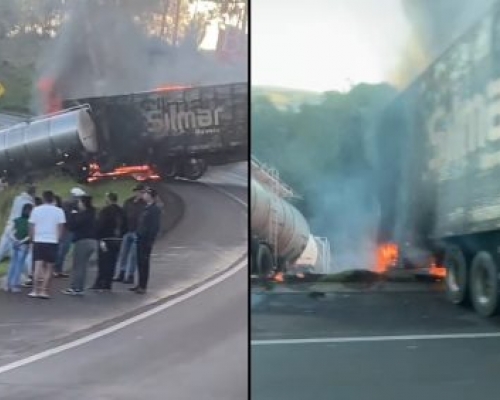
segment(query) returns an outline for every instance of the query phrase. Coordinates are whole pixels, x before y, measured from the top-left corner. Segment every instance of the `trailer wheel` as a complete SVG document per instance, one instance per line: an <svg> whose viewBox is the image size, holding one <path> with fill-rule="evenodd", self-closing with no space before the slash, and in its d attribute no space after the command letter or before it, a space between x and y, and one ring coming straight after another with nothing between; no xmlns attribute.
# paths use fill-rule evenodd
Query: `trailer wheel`
<svg viewBox="0 0 500 400"><path fill-rule="evenodd" d="M489 252L484 251L480 251L474 258L471 269L470 280L471 299L475 310L479 314L484 317L490 317L498 313L499 309L498 276L498 268L497 264Z"/></svg>
<svg viewBox="0 0 500 400"><path fill-rule="evenodd" d="M160 169L160 173L162 178L167 181L172 180L178 175L179 170L178 165L176 161L171 161L173 162L164 163Z"/></svg>
<svg viewBox="0 0 500 400"><path fill-rule="evenodd" d="M200 159L192 159L184 165L183 172L184 177L190 180L197 180L201 178L206 171L206 164L204 160Z"/></svg>
<svg viewBox="0 0 500 400"><path fill-rule="evenodd" d="M445 280L447 296L452 303L458 305L467 305L469 301L468 284L468 280L467 261L461 249L457 246L451 246L445 250L444 265L447 271Z"/></svg>
<svg viewBox="0 0 500 400"><path fill-rule="evenodd" d="M274 262L273 255L270 248L266 245L260 244L257 253L256 261L256 265L258 273L261 277L267 277L273 270L274 266Z"/></svg>

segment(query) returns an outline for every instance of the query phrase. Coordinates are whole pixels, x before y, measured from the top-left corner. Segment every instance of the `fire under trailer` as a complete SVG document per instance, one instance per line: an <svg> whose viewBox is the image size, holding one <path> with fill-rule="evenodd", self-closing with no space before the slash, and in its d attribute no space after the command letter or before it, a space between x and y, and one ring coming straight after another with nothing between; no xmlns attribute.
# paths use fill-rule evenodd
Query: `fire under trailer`
<svg viewBox="0 0 500 400"><path fill-rule="evenodd" d="M288 200L297 197L289 187L279 179L279 173L274 169L269 167L252 157L251 168L251 275L255 277L266 278L273 276L276 272L287 272L294 268L304 268L307 272L318 273L326 273L329 265L329 259L330 253L327 239L313 236L304 217Z"/></svg>
<svg viewBox="0 0 500 400"><path fill-rule="evenodd" d="M418 265L431 258L446 269L446 292L451 302L458 305L471 305L480 315L488 317L500 312L500 5L496 4L492 10L462 36L385 110L380 126L380 152L385 155L380 173L386 178L381 188L383 214L382 235L399 243L402 264Z"/></svg>
<svg viewBox="0 0 500 400"><path fill-rule="evenodd" d="M87 181L97 174L103 176L132 166L147 166L164 178L182 177L193 180L199 179L210 165L221 165L248 160L248 99L246 82L222 85L182 88L171 88L133 94L67 100L63 102L61 110L39 117L35 117L0 130L0 171L7 179L14 181L27 174L58 166L79 181Z"/></svg>

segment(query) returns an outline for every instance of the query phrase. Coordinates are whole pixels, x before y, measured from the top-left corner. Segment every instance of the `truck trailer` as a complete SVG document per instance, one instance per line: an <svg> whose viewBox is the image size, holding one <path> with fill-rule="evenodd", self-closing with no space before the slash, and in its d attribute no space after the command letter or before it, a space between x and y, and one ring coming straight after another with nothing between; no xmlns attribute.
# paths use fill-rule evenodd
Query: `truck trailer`
<svg viewBox="0 0 500 400"><path fill-rule="evenodd" d="M303 216L288 200L296 196L288 186L280 180L277 171L264 165L255 158L252 157L251 175L251 275L262 278L271 277L278 272L284 273L292 267L308 268L309 272L322 273L329 259L329 252L325 251L325 241L311 234L308 223Z"/></svg>
<svg viewBox="0 0 500 400"><path fill-rule="evenodd" d="M219 165L248 160L248 96L246 82L213 86L168 88L140 93L80 99L69 99L62 102L61 109L46 115L33 118L0 131L0 169L7 178L14 180L31 172L57 165L80 181L85 181L97 168L99 173L104 174L123 167L148 165L164 178L184 177L193 180L200 178L210 165Z"/></svg>
<svg viewBox="0 0 500 400"><path fill-rule="evenodd" d="M379 152L382 156L380 167L380 196L383 212L381 235L385 240L392 240L399 244L402 262L417 266L431 261L446 268L446 292L451 302L458 305L470 304L481 316L492 316L500 311L500 61L500 7L498 3L492 10L462 36L417 79L390 104L383 114L379 128Z"/></svg>

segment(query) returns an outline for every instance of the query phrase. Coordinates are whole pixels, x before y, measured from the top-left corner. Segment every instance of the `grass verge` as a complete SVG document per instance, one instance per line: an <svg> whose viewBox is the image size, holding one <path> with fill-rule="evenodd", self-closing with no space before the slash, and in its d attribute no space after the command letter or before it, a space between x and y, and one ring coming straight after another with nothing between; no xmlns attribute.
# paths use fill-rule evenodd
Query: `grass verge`
<svg viewBox="0 0 500 400"><path fill-rule="evenodd" d="M82 185L76 184L70 177L52 176L36 181L37 189L37 195L41 195L44 190L51 190L56 194L60 196L63 200L69 198L71 188L78 186L93 196L94 204L98 209L104 206L106 193L112 191L118 194L119 199L119 203L123 203L125 199L131 196L133 187L137 183L133 180L116 180L104 181L87 185ZM5 190L0 193L0 228L4 226L9 215L13 200L15 196L22 192L24 188L22 185L14 185Z"/></svg>
<svg viewBox="0 0 500 400"><path fill-rule="evenodd" d="M45 190L52 190L64 200L69 197L71 188L76 186L80 187L88 193L93 196L94 204L97 208L103 207L105 203L105 196L107 192L113 192L118 193L119 203L123 203L124 200L132 195L132 190L136 183L133 179L127 180L123 179L98 182L90 185L77 185L70 177L52 176L36 181L38 196ZM15 196L22 192L24 188L22 185L14 185L5 190L0 193L0 236L3 232L3 228L9 215L13 200ZM7 271L8 265L8 261L4 261L0 263L0 276L3 276Z"/></svg>

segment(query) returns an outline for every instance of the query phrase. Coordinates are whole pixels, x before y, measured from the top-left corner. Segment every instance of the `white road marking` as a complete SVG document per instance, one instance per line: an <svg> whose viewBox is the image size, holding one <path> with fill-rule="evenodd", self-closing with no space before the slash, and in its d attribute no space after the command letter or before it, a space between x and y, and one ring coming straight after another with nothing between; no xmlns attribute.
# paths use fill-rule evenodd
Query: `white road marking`
<svg viewBox="0 0 500 400"><path fill-rule="evenodd" d="M44 359L58 354L64 351L78 347L118 331L167 309L199 294L222 282L246 267L248 260L244 260L228 271L193 290L172 300L109 327L93 333L76 340L63 344L39 353L5 365L0 367L0 375L21 367ZM214 189L226 195L241 205L247 208L247 203L230 193L222 189L209 185ZM187 248L185 247L171 247L178 249Z"/></svg>
<svg viewBox="0 0 500 400"><path fill-rule="evenodd" d="M205 183L205 185L206 185L213 189L229 197L241 205L245 206L243 207L248 207L248 204L244 201L239 198L233 194L213 184Z"/></svg>
<svg viewBox="0 0 500 400"><path fill-rule="evenodd" d="M412 335L390 336L376 336L354 337L324 338L290 339L262 340L251 340L251 346L287 345L298 344L326 344L345 343L382 342L405 341L437 340L456 339L473 339L496 338L500 338L500 332L490 332L488 333L460 333L425 335Z"/></svg>
<svg viewBox="0 0 500 400"><path fill-rule="evenodd" d="M62 352L85 344L108 335L163 311L195 296L222 282L246 267L246 259L230 270L216 278L189 292L154 308L112 326L73 341L22 359L0 367L0 374L8 372L21 367L44 359L53 356Z"/></svg>

